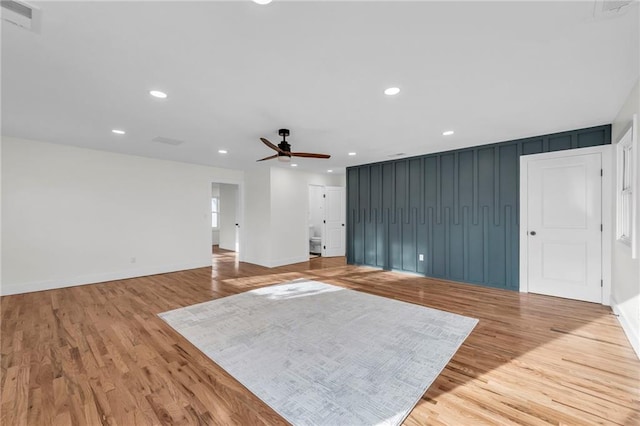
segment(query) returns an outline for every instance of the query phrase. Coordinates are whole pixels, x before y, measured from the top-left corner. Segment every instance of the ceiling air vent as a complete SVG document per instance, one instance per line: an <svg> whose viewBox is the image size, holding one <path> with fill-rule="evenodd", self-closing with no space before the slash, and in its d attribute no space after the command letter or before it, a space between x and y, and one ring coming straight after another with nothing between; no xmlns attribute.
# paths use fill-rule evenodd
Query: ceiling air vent
<svg viewBox="0 0 640 426"><path fill-rule="evenodd" d="M180 140L164 137L158 136L154 138L153 137L152 142L155 142L169 145L176 146L180 145L184 143L185 142Z"/></svg>
<svg viewBox="0 0 640 426"><path fill-rule="evenodd" d="M594 13L594 17L600 18L612 17L620 15L625 14L629 8L627 7L634 1L630 0L595 0Z"/></svg>
<svg viewBox="0 0 640 426"><path fill-rule="evenodd" d="M616 12L616 13L622 8L630 4L632 0L603 0L602 8L603 12Z"/></svg>
<svg viewBox="0 0 640 426"><path fill-rule="evenodd" d="M13 24L31 31L38 32L40 20L40 10L37 8L22 1L10 0L2 0L0 3L2 8L1 13L2 20Z"/></svg>

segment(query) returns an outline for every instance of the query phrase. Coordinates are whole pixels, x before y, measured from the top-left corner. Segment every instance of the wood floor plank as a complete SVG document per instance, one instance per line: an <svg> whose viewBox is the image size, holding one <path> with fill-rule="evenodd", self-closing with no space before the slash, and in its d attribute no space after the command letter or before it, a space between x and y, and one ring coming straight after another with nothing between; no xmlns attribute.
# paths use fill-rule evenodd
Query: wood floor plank
<svg viewBox="0 0 640 426"><path fill-rule="evenodd" d="M239 262L233 252L215 251L211 267L154 276L12 296L1 297L0 421L1 425L135 425L287 425L286 421L157 317L158 313L298 278L310 278L372 294L477 318L481 321L405 421L405 425L585 424L640 425L640 364L610 309L596 304L454 283L345 264L344 258L314 258L308 262L271 269Z"/></svg>

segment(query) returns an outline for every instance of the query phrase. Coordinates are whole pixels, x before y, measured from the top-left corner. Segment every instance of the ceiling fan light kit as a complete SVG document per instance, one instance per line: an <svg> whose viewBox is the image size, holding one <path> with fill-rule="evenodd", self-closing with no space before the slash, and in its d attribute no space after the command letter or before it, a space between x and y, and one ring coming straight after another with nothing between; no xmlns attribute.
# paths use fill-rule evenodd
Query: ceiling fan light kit
<svg viewBox="0 0 640 426"><path fill-rule="evenodd" d="M287 155L282 153L278 153L277 158L278 161L281 162L289 163L291 161L291 157Z"/></svg>
<svg viewBox="0 0 640 426"><path fill-rule="evenodd" d="M297 152L291 152L291 145L286 141L286 137L290 135L289 129L278 129L278 134L284 139L277 145L273 144L265 138L260 138L261 141L267 146L277 152L277 154L257 160L258 161L263 161L275 158L281 162L291 162L291 157L298 157L315 158L326 159L330 158L330 155L313 153Z"/></svg>

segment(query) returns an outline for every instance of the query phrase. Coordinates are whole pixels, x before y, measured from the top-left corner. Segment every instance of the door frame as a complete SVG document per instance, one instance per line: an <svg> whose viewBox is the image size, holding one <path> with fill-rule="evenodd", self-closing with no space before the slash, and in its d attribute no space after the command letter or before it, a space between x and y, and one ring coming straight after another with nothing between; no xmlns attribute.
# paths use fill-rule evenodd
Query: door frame
<svg viewBox="0 0 640 426"><path fill-rule="evenodd" d="M601 210L603 229L601 237L601 251L602 257L601 261L602 281L602 304L609 306L611 294L612 211L613 177L612 151L613 146L609 144L598 146L550 152L520 156L520 177L519 188L520 192L519 237L519 282L520 292L529 293L528 274L528 247L527 243L528 203L528 178L529 162L535 160L570 157L588 154L601 153L601 165L603 172L601 194Z"/></svg>

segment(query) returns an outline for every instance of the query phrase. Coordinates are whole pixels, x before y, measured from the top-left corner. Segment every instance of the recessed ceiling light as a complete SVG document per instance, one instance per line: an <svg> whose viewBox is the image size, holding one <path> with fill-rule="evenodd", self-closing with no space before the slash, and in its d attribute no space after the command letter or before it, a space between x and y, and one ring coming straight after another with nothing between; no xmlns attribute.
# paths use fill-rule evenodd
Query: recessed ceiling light
<svg viewBox="0 0 640 426"><path fill-rule="evenodd" d="M356 152L349 152L348 155L351 156L355 156L356 154Z"/></svg>
<svg viewBox="0 0 640 426"><path fill-rule="evenodd" d="M385 89L384 93L389 96L397 95L400 91L401 90L397 87L392 87Z"/></svg>
<svg viewBox="0 0 640 426"><path fill-rule="evenodd" d="M454 131L452 130L447 130L449 131L445 131L441 134L444 136L449 136L454 134Z"/></svg>
<svg viewBox="0 0 640 426"><path fill-rule="evenodd" d="M217 151L219 152L217 153L223 154L227 154L227 150L221 149Z"/></svg>
<svg viewBox="0 0 640 426"><path fill-rule="evenodd" d="M126 133L125 131L117 129L113 129L112 132L112 133L116 134L123 135Z"/></svg>
<svg viewBox="0 0 640 426"><path fill-rule="evenodd" d="M290 165L292 166L290 167L297 167L298 165L294 163Z"/></svg>
<svg viewBox="0 0 640 426"><path fill-rule="evenodd" d="M254 3L261 5L266 5L272 2L272 0L253 0Z"/></svg>
<svg viewBox="0 0 640 426"><path fill-rule="evenodd" d="M153 96L157 98L161 98L162 99L167 98L167 94L163 92L155 90L151 90L149 93Z"/></svg>
<svg viewBox="0 0 640 426"><path fill-rule="evenodd" d="M331 173L334 171L330 169L326 171L328 172L326 173Z"/></svg>

